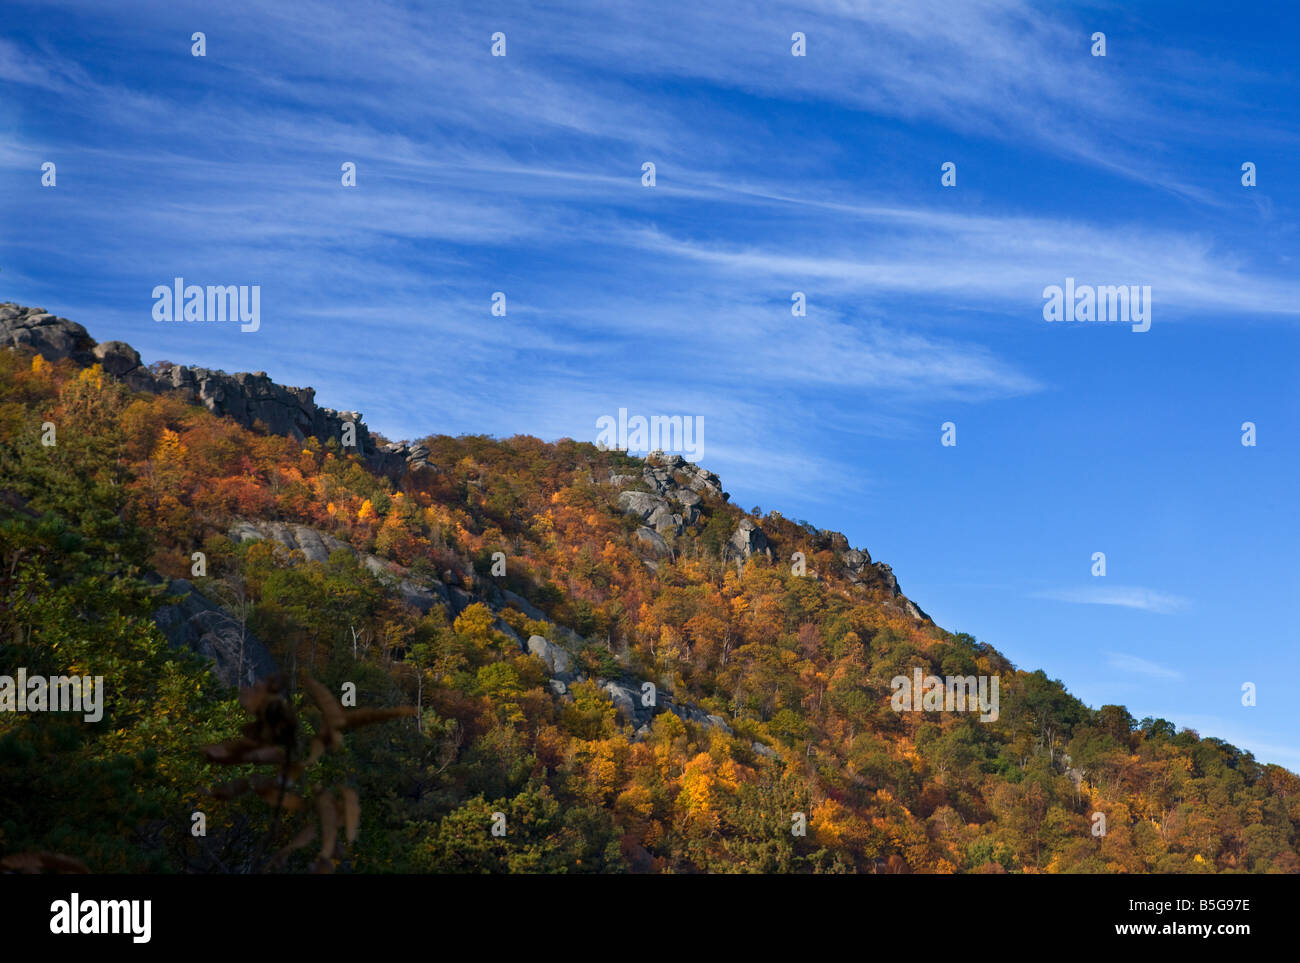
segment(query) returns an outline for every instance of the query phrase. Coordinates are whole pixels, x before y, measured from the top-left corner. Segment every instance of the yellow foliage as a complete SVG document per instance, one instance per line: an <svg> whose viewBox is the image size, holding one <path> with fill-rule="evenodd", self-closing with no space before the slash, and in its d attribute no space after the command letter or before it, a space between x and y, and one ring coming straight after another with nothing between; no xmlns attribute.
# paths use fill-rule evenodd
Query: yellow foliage
<svg viewBox="0 0 1300 963"><path fill-rule="evenodd" d="M180 440L179 434L171 429L164 428L159 438L154 455L155 459L165 464L178 464L188 452L188 448Z"/></svg>
<svg viewBox="0 0 1300 963"><path fill-rule="evenodd" d="M700 753L685 767L680 780L681 789L677 801L687 813L709 817L710 821L716 818L722 806L725 796L735 792L738 786L737 771L734 763L729 760L719 765L715 759L707 753Z"/></svg>
<svg viewBox="0 0 1300 963"><path fill-rule="evenodd" d="M102 390L104 382L103 379L103 370L101 364L95 364L79 372L77 379L80 383L87 385L92 386L97 390Z"/></svg>
<svg viewBox="0 0 1300 963"><path fill-rule="evenodd" d="M453 628L456 633L482 647L486 647L492 643L491 626L495 619L494 615L488 607L481 603L474 603L466 608L455 620Z"/></svg>

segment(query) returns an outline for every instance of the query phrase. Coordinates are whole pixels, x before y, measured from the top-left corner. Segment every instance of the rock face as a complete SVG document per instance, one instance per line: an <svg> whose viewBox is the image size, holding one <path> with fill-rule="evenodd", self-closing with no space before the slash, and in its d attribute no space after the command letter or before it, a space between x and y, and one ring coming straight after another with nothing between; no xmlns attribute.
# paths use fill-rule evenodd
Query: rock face
<svg viewBox="0 0 1300 963"><path fill-rule="evenodd" d="M626 513L638 516L644 522L656 531L678 534L683 525L683 517L673 513L666 499L660 496L640 491L622 491L619 496L619 505Z"/></svg>
<svg viewBox="0 0 1300 963"><path fill-rule="evenodd" d="M69 358L82 365L97 364L135 390L156 393L177 391L191 403L201 404L217 415L227 417L252 430L259 422L267 431L304 441L310 436L326 443L331 437L343 443L345 423L353 424L356 450L383 468L392 467L373 444L359 412L337 411L315 405L313 388L286 387L273 382L265 372L230 374L209 369L176 365L153 370L144 366L133 347L117 340L97 344L81 325L55 316L39 308L26 308L10 302L0 304L0 346L28 348L51 361Z"/></svg>
<svg viewBox="0 0 1300 963"><path fill-rule="evenodd" d="M723 554L725 559L747 560L755 554L765 554L770 558L772 553L766 536L752 519L743 518L724 549Z"/></svg>
<svg viewBox="0 0 1300 963"><path fill-rule="evenodd" d="M861 550L851 549L843 552L840 557L845 566L849 580L853 582L858 582L862 580L864 571L872 564L869 554Z"/></svg>
<svg viewBox="0 0 1300 963"><path fill-rule="evenodd" d="M250 686L278 671L274 661L263 643L245 629L242 634L239 622L201 594L187 580L171 580L167 587L167 596L180 601L160 605L154 615L155 623L171 645L178 648L187 648L211 660L213 675L225 685L235 687ZM160 585L164 579L154 575L150 581Z"/></svg>
<svg viewBox="0 0 1300 963"><path fill-rule="evenodd" d="M527 651L531 654L537 656L546 666L549 673L555 678L565 682L572 679L572 660L568 652L562 647L539 635L531 635L527 642Z"/></svg>
<svg viewBox="0 0 1300 963"><path fill-rule="evenodd" d="M613 704L618 715L638 729L650 722L653 716L653 707L643 706L640 693L629 685L607 680L601 687Z"/></svg>
<svg viewBox="0 0 1300 963"><path fill-rule="evenodd" d="M643 683L635 679L626 678L618 681L597 679L596 683L611 701L618 715L640 733L652 722L655 715L661 712L670 712L682 720L718 730L730 735L734 731L720 716L709 714L695 706L681 704L665 693L656 691L654 704L645 705L646 698L643 692Z"/></svg>
<svg viewBox="0 0 1300 963"><path fill-rule="evenodd" d="M231 539L237 542L270 538L291 551L301 551L307 560L324 563L335 550L353 551L349 545L325 533L320 532L305 525L270 522L253 522L240 520L229 531Z"/></svg>
<svg viewBox="0 0 1300 963"><path fill-rule="evenodd" d="M673 552L663 537L655 530L646 526L642 526L637 529L636 535L649 551L659 558L670 556Z"/></svg>
<svg viewBox="0 0 1300 963"><path fill-rule="evenodd" d="M53 315L40 308L23 307L11 302L0 303L0 346L12 348L28 348L52 361L70 358L82 364L92 364L95 359L93 353L95 342L81 325Z"/></svg>
<svg viewBox="0 0 1300 963"><path fill-rule="evenodd" d="M404 602L427 614L436 604L452 609L450 592L456 591L436 581L426 585L411 578L409 572L400 566L372 555L359 555L350 545L330 535L300 524L238 520L227 533L233 541L273 540L290 551L300 551L308 561L324 563L334 551L343 550L358 558L368 570L400 595Z"/></svg>
<svg viewBox="0 0 1300 963"><path fill-rule="evenodd" d="M665 539L682 535L688 527L698 525L703 517L701 506L706 497L726 498L717 476L684 459L681 455L667 455L657 451L647 457L640 476L611 474L608 483L620 488L639 483L651 490L622 490L619 495L619 505L626 513L637 516L645 527L637 533L651 554L661 557L672 554Z"/></svg>
<svg viewBox="0 0 1300 963"><path fill-rule="evenodd" d="M430 452L426 445L420 444L412 446L402 443L391 443L381 446L375 456L375 460L381 462L380 469L392 473L394 469L401 471L402 467L413 469L430 469L437 472L437 467L427 462Z"/></svg>

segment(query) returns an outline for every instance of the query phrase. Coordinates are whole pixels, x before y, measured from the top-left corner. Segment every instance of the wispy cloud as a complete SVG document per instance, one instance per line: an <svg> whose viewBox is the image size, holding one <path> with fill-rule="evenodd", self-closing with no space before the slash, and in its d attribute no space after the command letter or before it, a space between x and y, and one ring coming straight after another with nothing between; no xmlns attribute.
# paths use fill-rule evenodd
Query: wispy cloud
<svg viewBox="0 0 1300 963"><path fill-rule="evenodd" d="M1123 607L1156 613L1167 614L1182 611L1190 605L1189 600L1179 596L1137 587L1098 586L1092 587L1046 590L1032 593L1030 597L1034 598L1072 603Z"/></svg>
<svg viewBox="0 0 1300 963"><path fill-rule="evenodd" d="M1122 672L1147 676L1153 678L1179 681L1184 677L1182 672L1139 657L1128 654L1116 653L1107 653L1107 662L1113 668Z"/></svg>

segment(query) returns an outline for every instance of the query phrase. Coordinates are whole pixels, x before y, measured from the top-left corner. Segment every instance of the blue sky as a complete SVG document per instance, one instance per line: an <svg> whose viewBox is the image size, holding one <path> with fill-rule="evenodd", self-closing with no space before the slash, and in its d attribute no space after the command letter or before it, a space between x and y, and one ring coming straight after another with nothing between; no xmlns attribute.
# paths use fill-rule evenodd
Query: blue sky
<svg viewBox="0 0 1300 963"><path fill-rule="evenodd" d="M618 412L703 416L705 463L738 502L838 529L895 569L904 590L942 625L995 644L1022 668L1043 668L1091 705L1120 702L1300 770L1300 741L1290 688L1299 680L1297 462L1299 88L1294 55L1298 18L1286 3L1255 5L1247 16L1215 4L845 3L538 4L239 3L112 4L7 2L0 58L0 298L43 306L157 359L268 373L283 383L314 386L322 404L361 410L372 427L397 440L443 431L595 439L597 417ZM179 275L196 284L261 284L262 328L154 323L150 291ZM1065 281L1152 286L1152 328L1044 322L1042 290ZM1241 422L1257 423L1258 446L1241 446ZM357 164L357 188L340 186L342 162ZM42 162L57 163L57 187L40 186ZM957 187L939 186L943 162L957 164ZM807 57L790 56L792 32L807 34ZM957 423L957 447L939 445L944 421ZM807 294L807 317L791 316L791 292ZM508 316L490 314L492 292L506 292ZM1258 685L1258 706L1240 706L1245 681ZM489 55L493 32L506 33L507 56ZM1106 33L1107 56L1089 55L1093 32ZM192 32L206 33L206 57L191 57ZM1089 574L1095 551L1107 553L1107 576ZM1258 186L1240 184L1245 161L1257 164ZM656 187L641 186L643 162L656 163Z"/></svg>

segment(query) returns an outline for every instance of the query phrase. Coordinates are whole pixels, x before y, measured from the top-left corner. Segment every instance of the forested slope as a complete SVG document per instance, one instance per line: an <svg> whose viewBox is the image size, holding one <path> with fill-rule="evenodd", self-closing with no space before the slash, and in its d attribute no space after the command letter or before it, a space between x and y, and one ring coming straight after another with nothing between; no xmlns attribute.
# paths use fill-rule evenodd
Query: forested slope
<svg viewBox="0 0 1300 963"><path fill-rule="evenodd" d="M123 368L124 352L75 338L58 350L26 341L0 354L0 672L104 675L104 719L0 711L0 856L39 851L66 854L96 871L245 871L262 868L307 814L279 812L262 796L209 790L256 771L255 765L214 766L203 749L237 735L249 716L201 657L160 630L159 610L192 591L225 613L215 635L240 638L239 671L255 679L278 669L308 736L322 730L307 679L337 695L355 686L358 706L411 706L416 715L349 729L335 750L294 775L293 796L308 799L324 785L355 791L361 818L354 845L291 853L284 866L363 872L868 872L1300 872L1300 779L1231 745L1108 705L1093 711L1041 673L1017 670L991 646L935 626L900 590L892 572L836 533L732 506L715 475L672 457L644 460L578 442L431 436L410 446L366 435L350 450L333 434L352 412L269 425L250 408L237 418L168 366ZM1001 706L995 722L968 712L895 712L889 682L916 670L940 676L998 676ZM206 814L206 836L190 834L195 810ZM270 659L250 668L254 644Z"/></svg>

